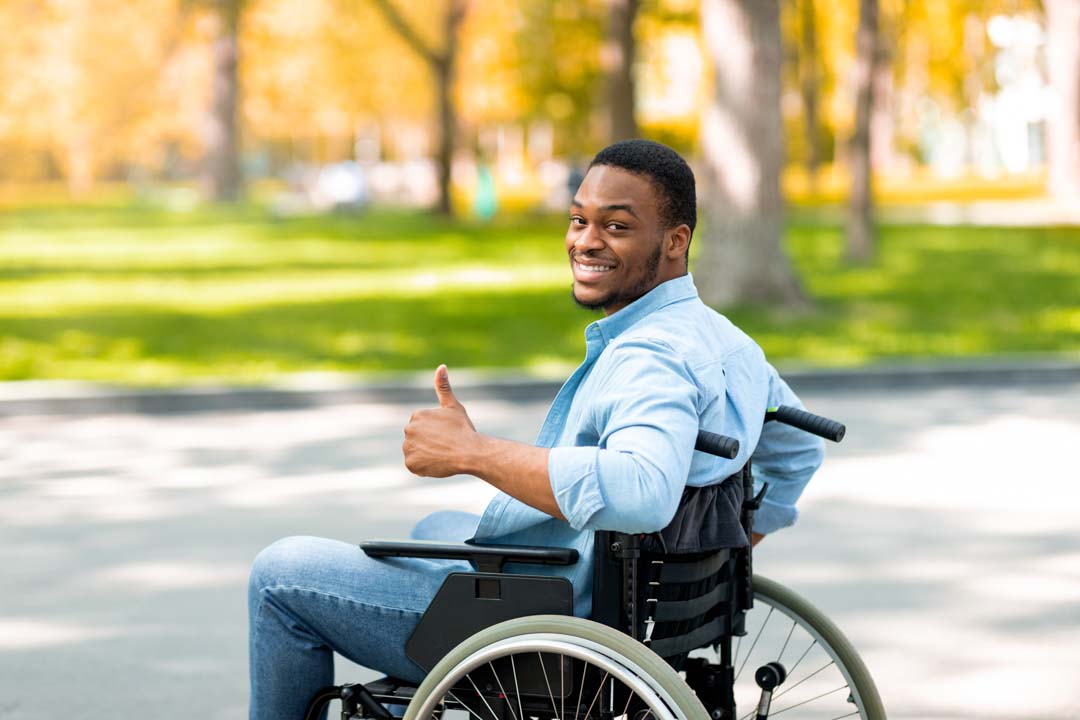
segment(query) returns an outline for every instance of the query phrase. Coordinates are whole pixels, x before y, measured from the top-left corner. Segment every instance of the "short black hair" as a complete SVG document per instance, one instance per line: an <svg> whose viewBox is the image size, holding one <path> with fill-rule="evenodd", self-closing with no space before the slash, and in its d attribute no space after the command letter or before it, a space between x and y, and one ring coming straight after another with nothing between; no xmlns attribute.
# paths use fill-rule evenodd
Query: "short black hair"
<svg viewBox="0 0 1080 720"><path fill-rule="evenodd" d="M656 142L642 139L633 139L615 143L603 149L594 157L589 166L608 166L620 168L629 172L647 177L661 192L659 207L660 217L667 229L683 224L689 225L692 235L696 225L696 186L693 172L683 157L669 147Z"/></svg>

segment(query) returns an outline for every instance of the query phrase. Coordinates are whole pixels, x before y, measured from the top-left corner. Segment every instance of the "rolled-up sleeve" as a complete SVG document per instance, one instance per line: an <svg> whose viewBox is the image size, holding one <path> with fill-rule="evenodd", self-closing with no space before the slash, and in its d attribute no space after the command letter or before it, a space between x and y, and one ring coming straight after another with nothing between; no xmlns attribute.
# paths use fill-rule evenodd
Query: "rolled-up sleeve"
<svg viewBox="0 0 1080 720"><path fill-rule="evenodd" d="M698 427L699 390L693 375L682 358L669 346L658 340L631 340L610 349L613 355L589 411L600 438L597 447L558 447L551 450L548 463L550 481L557 504L570 525L576 530L599 529L627 532L651 532L664 528L674 515L685 486Z"/></svg>
<svg viewBox="0 0 1080 720"><path fill-rule="evenodd" d="M752 458L752 464L756 493L765 482L769 487L761 506L754 516L754 531L763 535L794 524L798 517L796 504L805 487L822 462L824 454L824 443L819 437L779 422L770 422L765 424ZM770 367L769 407L785 405L803 408L803 404L782 378Z"/></svg>

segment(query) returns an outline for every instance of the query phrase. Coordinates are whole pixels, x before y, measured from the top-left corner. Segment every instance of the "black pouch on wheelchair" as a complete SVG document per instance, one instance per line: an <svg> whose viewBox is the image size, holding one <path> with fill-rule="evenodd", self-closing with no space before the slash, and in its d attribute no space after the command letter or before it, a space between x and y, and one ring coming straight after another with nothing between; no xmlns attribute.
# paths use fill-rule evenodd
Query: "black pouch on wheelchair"
<svg viewBox="0 0 1080 720"><path fill-rule="evenodd" d="M647 535L642 540L642 549L656 554L686 554L705 553L721 549L744 547L749 543L742 521L741 515L745 492L742 471L715 485L685 488L675 515L670 523L661 531Z"/></svg>
<svg viewBox="0 0 1080 720"><path fill-rule="evenodd" d="M749 542L747 530L749 526L744 499L750 475L749 467L716 485L686 488L673 521L663 530L642 537L638 570L638 626L634 634L676 669L681 669L689 652L739 631L737 619L743 607L736 595L737 579L743 570L741 563Z"/></svg>

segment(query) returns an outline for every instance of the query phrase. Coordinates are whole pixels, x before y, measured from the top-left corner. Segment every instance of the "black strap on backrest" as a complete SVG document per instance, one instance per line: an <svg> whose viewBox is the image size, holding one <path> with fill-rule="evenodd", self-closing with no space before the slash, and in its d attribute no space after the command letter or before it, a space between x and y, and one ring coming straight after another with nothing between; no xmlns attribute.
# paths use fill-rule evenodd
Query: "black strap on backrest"
<svg viewBox="0 0 1080 720"><path fill-rule="evenodd" d="M647 564L643 574L651 580L644 589L642 637L651 649L679 668L690 651L706 645L731 632L734 589L734 565L731 551L726 549L707 554L689 557L674 555L643 557L642 562Z"/></svg>
<svg viewBox="0 0 1080 720"><path fill-rule="evenodd" d="M653 640L649 648L666 660L680 658L679 663L685 661L685 655L692 651L710 644L714 642L731 631L731 624L729 618L725 616L717 616L710 621L689 632L677 636Z"/></svg>
<svg viewBox="0 0 1080 720"><path fill-rule="evenodd" d="M659 580L660 584L681 583L690 583L702 581L718 573L730 557L730 550L723 549L698 560L686 561L677 561L678 556L666 556L666 560L661 566Z"/></svg>
<svg viewBox="0 0 1080 720"><path fill-rule="evenodd" d="M703 488L687 488L673 523L662 531L642 538L638 574L644 581L639 589L640 622L636 635L677 670L681 668L689 652L713 643L732 632L737 609L738 557L746 552L732 549L748 546L743 504L750 468L745 468L721 483Z"/></svg>
<svg viewBox="0 0 1080 720"><path fill-rule="evenodd" d="M690 620L698 616L702 616L726 600L726 586L718 583L713 589L700 596L685 600L673 601L657 601L651 615L655 622L669 622Z"/></svg>

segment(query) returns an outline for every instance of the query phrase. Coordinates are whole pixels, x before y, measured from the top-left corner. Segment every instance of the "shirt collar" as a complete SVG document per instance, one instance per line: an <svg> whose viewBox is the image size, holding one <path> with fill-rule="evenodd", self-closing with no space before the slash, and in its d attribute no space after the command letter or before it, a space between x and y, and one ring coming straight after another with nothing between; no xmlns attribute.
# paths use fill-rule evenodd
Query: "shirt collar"
<svg viewBox="0 0 1080 720"><path fill-rule="evenodd" d="M593 327L598 330L605 344L610 341L648 315L670 304L697 297L698 293L691 274L687 274L662 283L644 295L613 314L591 323L585 331L588 338Z"/></svg>

